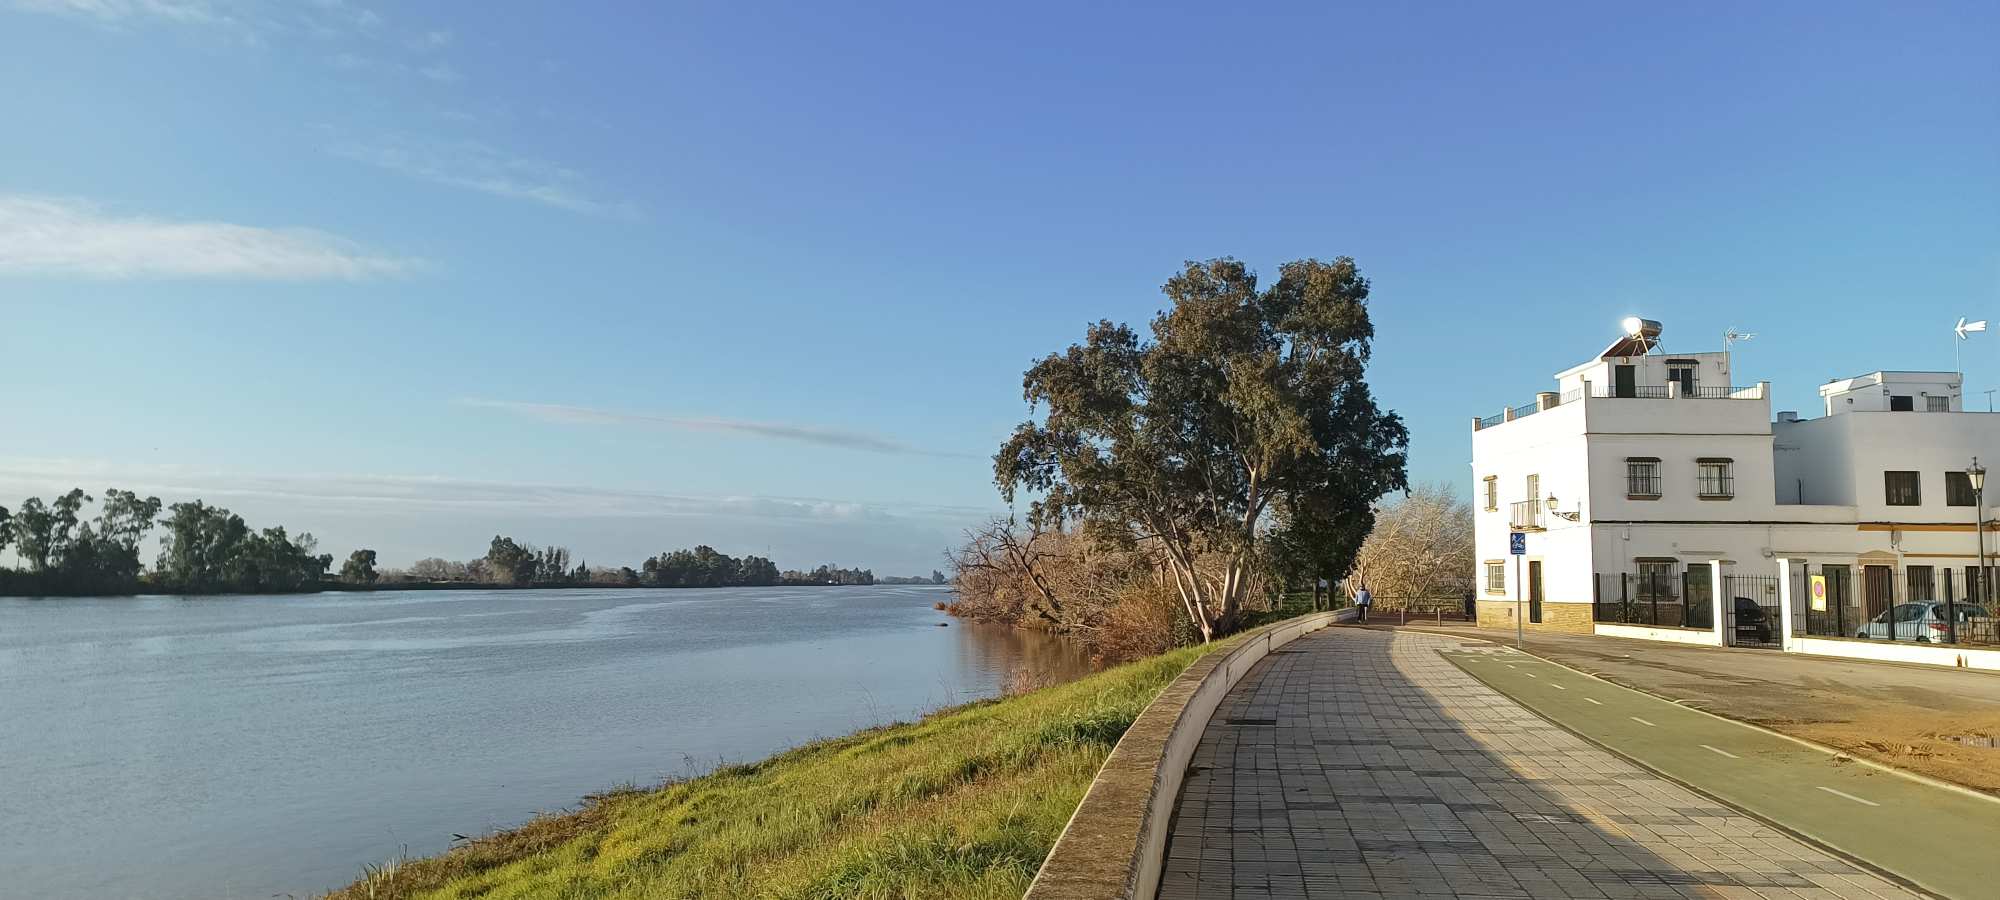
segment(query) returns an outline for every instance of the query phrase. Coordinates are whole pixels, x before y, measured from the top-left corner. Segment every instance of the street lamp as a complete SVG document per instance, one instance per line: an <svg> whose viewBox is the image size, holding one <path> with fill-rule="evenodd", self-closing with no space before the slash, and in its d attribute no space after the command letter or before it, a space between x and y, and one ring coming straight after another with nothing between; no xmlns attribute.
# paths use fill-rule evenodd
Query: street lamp
<svg viewBox="0 0 2000 900"><path fill-rule="evenodd" d="M1969 485L1975 495L1975 536L1977 543L1978 575L1976 582L1979 586L1979 595L1976 599L1983 607L1987 591L1987 579L1986 556L1984 547L1983 498L1983 488L1986 471L1978 462L1976 455L1966 471ZM1955 610L1948 610L1950 637L1956 643L1955 627L1956 621Z"/></svg>

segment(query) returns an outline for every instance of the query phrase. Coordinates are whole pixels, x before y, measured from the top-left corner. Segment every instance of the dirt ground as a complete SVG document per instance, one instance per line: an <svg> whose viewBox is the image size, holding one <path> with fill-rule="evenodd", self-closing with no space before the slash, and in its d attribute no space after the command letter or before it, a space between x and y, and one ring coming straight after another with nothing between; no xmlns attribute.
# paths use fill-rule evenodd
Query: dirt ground
<svg viewBox="0 0 2000 900"><path fill-rule="evenodd" d="M1628 687L1826 745L1864 758L2000 795L2000 748L1981 744L2000 744L2000 675L1962 670L1826 659L1765 650L1708 648L1593 636L1544 634L1527 636L1527 651ZM1486 630L1447 627L1450 633L1511 641L1512 635Z"/></svg>

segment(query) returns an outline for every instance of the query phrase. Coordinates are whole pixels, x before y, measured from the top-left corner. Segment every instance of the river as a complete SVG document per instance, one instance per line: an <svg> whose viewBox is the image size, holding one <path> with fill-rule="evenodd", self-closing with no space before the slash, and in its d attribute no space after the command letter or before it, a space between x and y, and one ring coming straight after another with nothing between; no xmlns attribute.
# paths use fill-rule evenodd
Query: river
<svg viewBox="0 0 2000 900"><path fill-rule="evenodd" d="M650 784L996 693L1019 671L1043 679L1082 675L1088 664L1076 647L1041 635L950 620L932 607L947 591L927 585L686 590L408 591L263 597L47 599L0 598L0 895L11 897L305 898L355 879L364 864L445 850L454 834L477 835L575 804L584 794L623 783Z"/></svg>

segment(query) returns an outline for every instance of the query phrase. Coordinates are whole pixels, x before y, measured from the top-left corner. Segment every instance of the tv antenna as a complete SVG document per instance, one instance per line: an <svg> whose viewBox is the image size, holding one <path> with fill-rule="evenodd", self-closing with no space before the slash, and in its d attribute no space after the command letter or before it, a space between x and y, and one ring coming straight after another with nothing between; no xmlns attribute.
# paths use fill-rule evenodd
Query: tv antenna
<svg viewBox="0 0 2000 900"><path fill-rule="evenodd" d="M1725 350L1729 350L1735 342L1752 340L1757 337L1757 333L1740 331L1732 326L1725 331L1724 338Z"/></svg>

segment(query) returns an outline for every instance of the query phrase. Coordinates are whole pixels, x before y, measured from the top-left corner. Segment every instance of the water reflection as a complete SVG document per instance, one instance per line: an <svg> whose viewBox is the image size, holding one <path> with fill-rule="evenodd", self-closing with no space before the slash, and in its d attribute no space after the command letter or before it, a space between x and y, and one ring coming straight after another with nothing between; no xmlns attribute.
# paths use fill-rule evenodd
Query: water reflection
<svg viewBox="0 0 2000 900"><path fill-rule="evenodd" d="M1053 639L1042 633L986 623L962 623L955 629L959 638L957 657L966 668L962 680L997 683L1004 688L1024 683L1035 686L1072 680L1092 671L1089 656L1079 644Z"/></svg>
<svg viewBox="0 0 2000 900"><path fill-rule="evenodd" d="M305 897L353 879L362 863L445 849L451 836L506 827L610 785L681 775L998 693L1013 681L1047 682L1088 672L1082 650L1042 634L951 620L931 606L949 595L938 587L411 592L188 599L164 597L0 601L0 895L34 897L262 898L289 893Z"/></svg>

